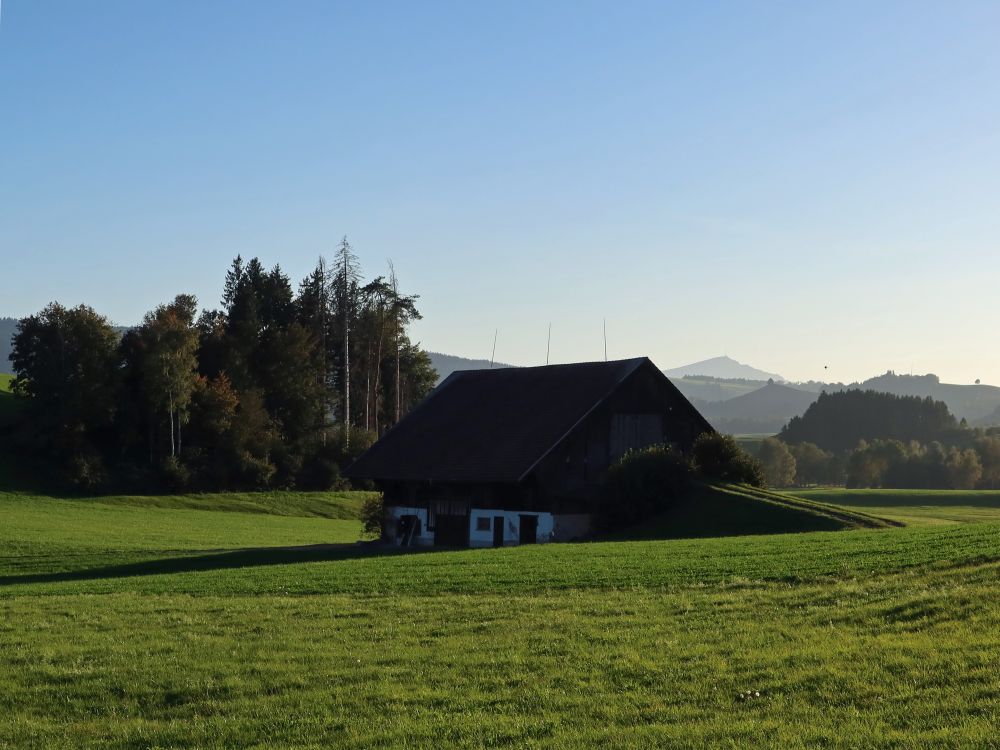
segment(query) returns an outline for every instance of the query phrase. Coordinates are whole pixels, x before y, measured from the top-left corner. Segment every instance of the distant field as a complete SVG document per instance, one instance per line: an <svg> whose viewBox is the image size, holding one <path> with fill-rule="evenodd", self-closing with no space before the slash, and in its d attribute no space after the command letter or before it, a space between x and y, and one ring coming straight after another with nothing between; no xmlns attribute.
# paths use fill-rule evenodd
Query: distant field
<svg viewBox="0 0 1000 750"><path fill-rule="evenodd" d="M594 543L383 555L365 545L272 550L259 548L347 540L359 529L358 521L322 517L349 513L361 496L216 495L179 498L100 498L84 501L2 494L0 505L0 748L69 747L625 747L991 747L1000 721L1000 603L994 591L1000 570L1000 524L958 524L889 529L660 541Z"/></svg>
<svg viewBox="0 0 1000 750"><path fill-rule="evenodd" d="M765 438L773 436L768 434L745 434L743 435L734 435L735 440L741 448L752 456L756 457L759 453L761 444Z"/></svg>
<svg viewBox="0 0 1000 750"><path fill-rule="evenodd" d="M3 440L5 431L12 423L22 405L18 402L10 391L13 376L5 373L0 373L0 488L4 488L8 484L10 479L16 472L15 462L7 453Z"/></svg>
<svg viewBox="0 0 1000 750"><path fill-rule="evenodd" d="M6 425L15 413L19 405L16 403L16 399L10 391L11 384L13 380L13 375L0 373L0 428Z"/></svg>
<svg viewBox="0 0 1000 750"><path fill-rule="evenodd" d="M680 378L673 377L669 379L685 394L693 397L711 401L722 401L752 392L761 388L764 382L722 380L706 377L689 376Z"/></svg>
<svg viewBox="0 0 1000 750"><path fill-rule="evenodd" d="M901 490L849 490L841 488L810 490L797 490L789 492L796 496L824 503L833 504L901 522L907 525L918 525L1000 521L1000 491Z"/></svg>

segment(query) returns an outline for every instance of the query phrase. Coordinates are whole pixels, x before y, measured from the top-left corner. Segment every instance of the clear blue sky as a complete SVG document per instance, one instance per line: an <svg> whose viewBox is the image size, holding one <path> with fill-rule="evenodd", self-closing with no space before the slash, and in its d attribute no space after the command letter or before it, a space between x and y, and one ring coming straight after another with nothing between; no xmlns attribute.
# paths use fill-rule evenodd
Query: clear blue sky
<svg viewBox="0 0 1000 750"><path fill-rule="evenodd" d="M612 358L647 354L664 368L723 353L793 378L856 379L889 369L936 372L950 381L1000 381L997 284L1000 268L1000 3L606 2L489 3L179 2L3 0L0 45L0 315L24 315L51 301L86 302L124 325L179 292L195 293L205 307L217 307L225 268L236 253L280 264L297 281L347 233L371 276L393 258L405 289L423 295L417 336L428 349L488 358L495 328L500 329L496 358L524 365L544 362L547 324L552 321L552 361L600 359L605 316Z"/></svg>

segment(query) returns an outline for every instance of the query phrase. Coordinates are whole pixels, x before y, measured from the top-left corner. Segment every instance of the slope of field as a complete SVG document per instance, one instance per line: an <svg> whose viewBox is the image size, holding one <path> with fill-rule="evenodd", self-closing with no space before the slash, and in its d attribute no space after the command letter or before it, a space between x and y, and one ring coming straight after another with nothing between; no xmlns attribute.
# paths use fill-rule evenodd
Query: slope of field
<svg viewBox="0 0 1000 750"><path fill-rule="evenodd" d="M54 502L60 508L77 508L89 504L103 506L237 512L243 513L326 518L356 521L365 498L375 494L362 492L309 492L273 491L269 492L244 492L198 493L170 495L132 495L86 496L58 498L46 495L26 495L0 492L0 503L20 501L25 504L42 507ZM90 517L90 513L83 510L81 517Z"/></svg>
<svg viewBox="0 0 1000 750"><path fill-rule="evenodd" d="M699 484L671 509L658 517L617 534L616 538L641 539L672 539L757 534L791 533L811 531L828 531L852 528L883 528L895 524L873 514L815 501L794 495L756 488L744 485Z"/></svg>
<svg viewBox="0 0 1000 750"><path fill-rule="evenodd" d="M365 493L271 493L236 493L167 497L55 498L44 496L0 493L0 575L63 571L79 571L102 566L170 559L193 550L215 550L354 542L360 539L361 526L357 518Z"/></svg>
<svg viewBox="0 0 1000 750"><path fill-rule="evenodd" d="M143 506L137 498L124 502L49 500L34 514L35 499L3 496L0 531L0 747L596 747L989 747L1000 715L999 639L1000 524L973 524L670 541L602 543L387 555L366 547L225 551L220 548L325 540L343 519Z"/></svg>
<svg viewBox="0 0 1000 750"><path fill-rule="evenodd" d="M802 498L843 507L912 525L1000 521L1000 491L904 490L851 490L840 488L811 490L795 490L788 493Z"/></svg>
<svg viewBox="0 0 1000 750"><path fill-rule="evenodd" d="M11 392L11 385L14 376L8 374L0 373L0 429L8 424L16 412L18 405L14 396Z"/></svg>
<svg viewBox="0 0 1000 750"><path fill-rule="evenodd" d="M24 404L11 393L11 384L14 376L0 372L0 489L6 488L12 481L13 477L19 473L14 458L9 454L8 435L16 421Z"/></svg>

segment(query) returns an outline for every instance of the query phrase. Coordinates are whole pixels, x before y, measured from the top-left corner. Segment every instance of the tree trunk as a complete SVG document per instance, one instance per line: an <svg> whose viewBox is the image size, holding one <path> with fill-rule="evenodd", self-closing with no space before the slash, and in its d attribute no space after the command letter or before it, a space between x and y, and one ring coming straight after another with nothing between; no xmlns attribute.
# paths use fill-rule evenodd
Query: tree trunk
<svg viewBox="0 0 1000 750"><path fill-rule="evenodd" d="M385 323L384 304L380 306L379 319L379 328L376 351L376 374L374 394L374 408L376 433L378 433L379 406L379 390L381 382L381 360Z"/></svg>
<svg viewBox="0 0 1000 750"><path fill-rule="evenodd" d="M343 331L344 381L344 395L343 416L344 438L345 447L349 447L350 435L350 368L349 345L349 284L350 286L348 259L345 253L343 272L343 290L342 299Z"/></svg>
<svg viewBox="0 0 1000 750"><path fill-rule="evenodd" d="M174 415L172 393L169 394L169 403L168 414L170 426L170 437L171 449L170 453L171 457L175 457L175 444L174 421Z"/></svg>
<svg viewBox="0 0 1000 750"><path fill-rule="evenodd" d="M366 344L366 353L367 357L366 366L365 403L365 429L370 431L371 401L372 362L372 355L371 338L369 335Z"/></svg>
<svg viewBox="0 0 1000 750"><path fill-rule="evenodd" d="M400 352L399 337L398 322L397 320L396 343L395 380L395 423L399 423L401 416L401 399L400 376Z"/></svg>
<svg viewBox="0 0 1000 750"><path fill-rule="evenodd" d="M327 325L326 320L327 300L326 266L321 254L318 264L319 276L319 300L320 308L319 313L321 349L322 357L320 399L321 403L322 433L322 445L326 447L327 437L327 422L329 413L328 390L328 366L329 362L327 342Z"/></svg>

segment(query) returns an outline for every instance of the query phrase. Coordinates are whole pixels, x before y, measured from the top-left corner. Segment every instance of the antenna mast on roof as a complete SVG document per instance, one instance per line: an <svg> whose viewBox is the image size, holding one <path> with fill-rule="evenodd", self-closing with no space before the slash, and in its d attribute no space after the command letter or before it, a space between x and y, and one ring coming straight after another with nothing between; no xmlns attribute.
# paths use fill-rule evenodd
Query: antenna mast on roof
<svg viewBox="0 0 1000 750"><path fill-rule="evenodd" d="M551 333L551 321L548 328L548 335L546 355L546 365L550 364L549 363L550 355Z"/></svg>
<svg viewBox="0 0 1000 750"><path fill-rule="evenodd" d="M604 346L604 361L606 362L608 361L607 352L607 345L606 322L606 318L604 318L603 321Z"/></svg>
<svg viewBox="0 0 1000 750"><path fill-rule="evenodd" d="M495 351L498 332L498 329L496 329L494 338L493 347L490 363L490 369L492 369L494 364L495 356Z"/></svg>

